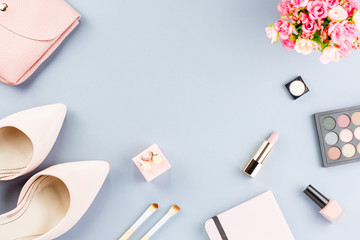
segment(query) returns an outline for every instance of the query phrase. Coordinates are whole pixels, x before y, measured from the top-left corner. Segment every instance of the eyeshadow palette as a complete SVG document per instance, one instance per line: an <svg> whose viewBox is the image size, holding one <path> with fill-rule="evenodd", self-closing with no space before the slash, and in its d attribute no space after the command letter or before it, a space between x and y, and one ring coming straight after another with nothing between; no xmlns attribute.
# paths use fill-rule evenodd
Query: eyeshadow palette
<svg viewBox="0 0 360 240"><path fill-rule="evenodd" d="M324 167L328 167L333 166L360 161L360 106L319 113L315 113L315 119L323 163Z"/></svg>

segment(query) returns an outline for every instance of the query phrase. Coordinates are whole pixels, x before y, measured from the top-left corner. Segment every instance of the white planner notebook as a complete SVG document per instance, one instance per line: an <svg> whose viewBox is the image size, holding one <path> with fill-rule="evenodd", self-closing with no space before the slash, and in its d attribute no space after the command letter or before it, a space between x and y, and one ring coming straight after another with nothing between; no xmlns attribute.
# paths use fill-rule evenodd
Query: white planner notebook
<svg viewBox="0 0 360 240"><path fill-rule="evenodd" d="M293 240L295 239L291 232L289 227L278 205L272 192L268 191L231 209L216 216L208 220L205 225L206 230L210 239L211 240Z"/></svg>

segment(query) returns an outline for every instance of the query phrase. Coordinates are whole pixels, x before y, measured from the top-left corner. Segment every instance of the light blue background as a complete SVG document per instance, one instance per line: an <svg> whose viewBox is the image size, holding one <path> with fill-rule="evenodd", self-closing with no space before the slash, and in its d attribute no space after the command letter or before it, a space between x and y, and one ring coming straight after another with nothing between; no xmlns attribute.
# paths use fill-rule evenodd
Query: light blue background
<svg viewBox="0 0 360 240"><path fill-rule="evenodd" d="M21 110L50 103L63 102L69 107L67 117L57 142L46 160L37 171L58 163L96 159L108 160L111 164L111 172L96 200L78 224L59 239L115 240L129 227L152 202L159 202L160 210L138 230L132 239L138 239L150 229L175 202L183 210L153 237L159 240L208 239L203 225L207 219L265 191L272 190L296 239L316 240L321 239L360 239L360 186L359 163L345 165L326 169L322 167L312 113L359 105L359 70L360 53L356 53L336 64L320 65L318 52L307 57L281 48L281 44L271 45L263 28L280 18L276 8L277 0L253 0L249 1L231 0L191 0L172 1L144 0L94 1L70 0L70 4L82 14L81 24L27 82L18 87L0 86L0 112L2 117ZM174 168L151 183L146 182L130 159L153 143L157 143ZM310 182L327 196L336 198L349 211L339 225L331 225L318 213L320 209L301 192ZM258 176L254 179L247 178L241 171L261 143L274 129L279 131L280 139ZM0 183L0 211L5 212L14 209L20 188L33 173L13 181ZM296 101L291 99L284 86L288 81L301 74L311 91Z"/></svg>

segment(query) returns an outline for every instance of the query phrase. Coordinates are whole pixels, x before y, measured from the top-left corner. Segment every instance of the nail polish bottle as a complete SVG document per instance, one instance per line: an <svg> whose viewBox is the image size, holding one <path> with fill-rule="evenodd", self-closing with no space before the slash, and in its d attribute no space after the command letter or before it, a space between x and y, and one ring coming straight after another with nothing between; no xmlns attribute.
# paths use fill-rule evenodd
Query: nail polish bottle
<svg viewBox="0 0 360 240"><path fill-rule="evenodd" d="M343 217L346 212L346 210L334 199L330 199L330 200L323 195L312 186L310 184L304 191L305 194L309 197L321 208L320 213L323 217L325 217L328 221L332 223L336 223Z"/></svg>

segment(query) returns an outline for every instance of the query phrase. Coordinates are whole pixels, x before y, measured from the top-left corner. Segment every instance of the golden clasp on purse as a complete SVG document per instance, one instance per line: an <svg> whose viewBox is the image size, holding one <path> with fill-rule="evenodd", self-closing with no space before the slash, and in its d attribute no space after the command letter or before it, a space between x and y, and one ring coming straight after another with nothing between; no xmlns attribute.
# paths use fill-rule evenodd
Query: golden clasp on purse
<svg viewBox="0 0 360 240"><path fill-rule="evenodd" d="M5 3L0 3L0 11L6 11L8 7L9 6Z"/></svg>

